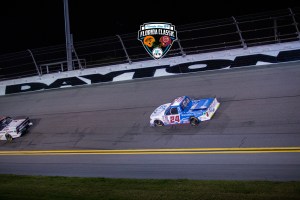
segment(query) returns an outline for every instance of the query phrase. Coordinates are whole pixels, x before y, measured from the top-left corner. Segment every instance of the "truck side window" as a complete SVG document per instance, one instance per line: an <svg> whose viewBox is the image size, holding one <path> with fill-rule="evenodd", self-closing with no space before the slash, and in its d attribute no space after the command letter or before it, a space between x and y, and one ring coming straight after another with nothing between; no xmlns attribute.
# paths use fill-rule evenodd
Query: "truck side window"
<svg viewBox="0 0 300 200"><path fill-rule="evenodd" d="M169 107L165 113L167 115L171 115L170 110L170 109Z"/></svg>
<svg viewBox="0 0 300 200"><path fill-rule="evenodd" d="M172 107L174 108L171 108L171 113L172 115L177 114L178 114L178 111L176 107Z"/></svg>

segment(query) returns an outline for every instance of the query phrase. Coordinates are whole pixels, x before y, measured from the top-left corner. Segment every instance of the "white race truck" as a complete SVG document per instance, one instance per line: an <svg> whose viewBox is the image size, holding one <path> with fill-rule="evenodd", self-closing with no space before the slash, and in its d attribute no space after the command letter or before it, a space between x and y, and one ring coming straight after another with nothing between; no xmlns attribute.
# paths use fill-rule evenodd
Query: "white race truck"
<svg viewBox="0 0 300 200"><path fill-rule="evenodd" d="M28 117L18 119L14 119L10 117L6 116L0 116L0 140L6 140L10 141L15 138L22 136L28 129L32 124L32 123Z"/></svg>

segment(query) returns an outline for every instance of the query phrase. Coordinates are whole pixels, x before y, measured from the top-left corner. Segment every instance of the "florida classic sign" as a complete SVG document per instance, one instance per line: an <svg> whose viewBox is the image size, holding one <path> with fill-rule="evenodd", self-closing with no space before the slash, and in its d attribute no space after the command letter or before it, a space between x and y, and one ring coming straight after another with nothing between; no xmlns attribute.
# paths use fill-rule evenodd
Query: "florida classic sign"
<svg viewBox="0 0 300 200"><path fill-rule="evenodd" d="M166 55L166 54L170 49L174 41L177 40L177 33L175 29L175 26L170 23L160 22L152 22L148 23L144 23L144 24L140 26L140 30L138 32L138 40L142 42L142 44L151 57L155 59L159 59Z"/></svg>

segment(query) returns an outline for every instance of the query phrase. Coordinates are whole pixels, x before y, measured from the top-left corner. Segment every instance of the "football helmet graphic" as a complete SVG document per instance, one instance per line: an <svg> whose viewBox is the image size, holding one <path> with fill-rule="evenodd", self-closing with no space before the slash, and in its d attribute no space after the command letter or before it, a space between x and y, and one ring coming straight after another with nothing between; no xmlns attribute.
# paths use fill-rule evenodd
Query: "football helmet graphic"
<svg viewBox="0 0 300 200"><path fill-rule="evenodd" d="M155 38L152 36L146 36L143 41L144 44L149 47L152 47L154 42L155 42Z"/></svg>
<svg viewBox="0 0 300 200"><path fill-rule="evenodd" d="M170 37L168 36L162 36L159 41L160 41L162 47L165 47L171 44L172 42Z"/></svg>

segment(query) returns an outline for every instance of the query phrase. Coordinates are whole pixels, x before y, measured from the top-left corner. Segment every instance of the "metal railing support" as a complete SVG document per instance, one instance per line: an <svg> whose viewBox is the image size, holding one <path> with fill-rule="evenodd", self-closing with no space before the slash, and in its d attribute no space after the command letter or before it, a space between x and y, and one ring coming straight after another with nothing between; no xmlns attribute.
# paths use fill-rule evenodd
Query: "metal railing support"
<svg viewBox="0 0 300 200"><path fill-rule="evenodd" d="M182 55L183 58L184 56L185 58L186 54L183 49L180 42L179 37L177 40L178 46L179 44L180 51Z"/></svg>
<svg viewBox="0 0 300 200"><path fill-rule="evenodd" d="M27 50L30 54L32 58L37 71L38 75L41 76L41 74L38 67L34 57L33 54L30 49L27 49Z"/></svg>
<svg viewBox="0 0 300 200"><path fill-rule="evenodd" d="M246 43L245 43L241 33L240 29L238 25L238 23L234 17L232 15L232 18L236 26L238 34L239 34L240 40L244 49L248 48L247 47Z"/></svg>
<svg viewBox="0 0 300 200"><path fill-rule="evenodd" d="M281 42L279 40L278 33L277 20L278 19L274 18L274 38L276 42Z"/></svg>
<svg viewBox="0 0 300 200"><path fill-rule="evenodd" d="M299 30L297 24L299 23L296 22L295 15L290 7L289 10L291 14L293 21L293 23L295 26L297 33L298 36L297 36L300 41L300 35Z"/></svg>
<svg viewBox="0 0 300 200"><path fill-rule="evenodd" d="M77 60L80 70L83 70L83 68L79 58L76 51L75 50L74 46L72 44L72 49L74 53L76 58L77 58Z"/></svg>
<svg viewBox="0 0 300 200"><path fill-rule="evenodd" d="M78 64L81 71L83 69L79 58L78 57L78 56L73 43L73 36L71 33L71 46L73 53L74 51L75 56L77 59Z"/></svg>
<svg viewBox="0 0 300 200"><path fill-rule="evenodd" d="M116 35L119 39L122 45L124 51L126 55L127 59L130 65L132 62L128 54L124 44L120 36L118 35Z"/></svg>

